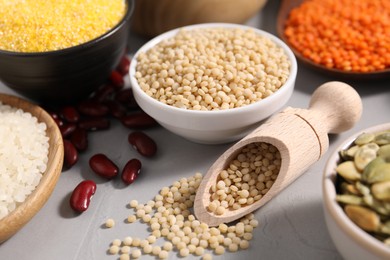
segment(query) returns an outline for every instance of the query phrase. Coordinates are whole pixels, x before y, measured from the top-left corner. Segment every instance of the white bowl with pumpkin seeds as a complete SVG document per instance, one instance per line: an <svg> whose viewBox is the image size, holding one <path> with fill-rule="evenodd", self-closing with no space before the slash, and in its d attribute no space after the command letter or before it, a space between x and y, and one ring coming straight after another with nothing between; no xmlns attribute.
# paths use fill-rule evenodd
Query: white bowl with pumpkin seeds
<svg viewBox="0 0 390 260"><path fill-rule="evenodd" d="M329 159L324 170L322 187L325 218L329 233L336 247L344 259L390 259L390 122L362 130L350 137L337 147Z"/></svg>

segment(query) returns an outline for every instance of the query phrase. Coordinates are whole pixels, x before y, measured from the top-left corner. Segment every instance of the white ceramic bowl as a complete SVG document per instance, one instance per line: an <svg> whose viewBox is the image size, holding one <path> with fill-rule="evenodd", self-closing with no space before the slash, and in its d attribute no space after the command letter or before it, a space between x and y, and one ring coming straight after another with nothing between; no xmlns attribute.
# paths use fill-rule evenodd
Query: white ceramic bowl
<svg viewBox="0 0 390 260"><path fill-rule="evenodd" d="M291 68L289 77L283 86L273 94L256 103L242 107L233 109L214 111L198 111L181 109L168 105L162 103L147 95L140 87L135 77L137 62L137 57L141 52L145 52L163 40L175 36L180 29L172 30L156 37L148 42L138 50L133 59L130 68L130 78L135 98L140 107L148 114L160 123L163 127L176 134L190 140L200 143L213 144L230 142L240 139L258 126L260 122L279 110L285 105L291 96L294 88L297 72L297 63L294 55L287 45L275 36L267 32L243 25L222 23L208 23L181 27L187 30L203 28L233 28L252 29L258 34L269 38L284 49L291 62Z"/></svg>
<svg viewBox="0 0 390 260"><path fill-rule="evenodd" d="M336 174L335 170L337 163L340 158L338 152L348 147L355 140L357 136L364 132L378 132L383 130L390 129L390 123L386 123L368 128L358 132L346 140L339 146L336 149L330 157L326 165L323 176L322 188L323 196L323 204L326 223L331 237L336 247L342 256L346 259L368 259L372 260L379 259L390 259L390 247L386 246L380 241L370 235L360 228L350 220L336 200L336 190L335 186Z"/></svg>

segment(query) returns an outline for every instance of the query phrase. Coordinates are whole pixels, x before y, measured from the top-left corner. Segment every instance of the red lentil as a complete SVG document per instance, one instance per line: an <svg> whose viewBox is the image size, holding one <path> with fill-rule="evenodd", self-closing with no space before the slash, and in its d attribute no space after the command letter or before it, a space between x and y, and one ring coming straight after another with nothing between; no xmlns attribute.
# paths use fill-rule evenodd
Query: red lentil
<svg viewBox="0 0 390 260"><path fill-rule="evenodd" d="M309 0L292 10L286 22L284 33L290 45L305 57L316 63L326 67L345 71L364 72L368 72L382 70L390 67L390 1L386 0Z"/></svg>

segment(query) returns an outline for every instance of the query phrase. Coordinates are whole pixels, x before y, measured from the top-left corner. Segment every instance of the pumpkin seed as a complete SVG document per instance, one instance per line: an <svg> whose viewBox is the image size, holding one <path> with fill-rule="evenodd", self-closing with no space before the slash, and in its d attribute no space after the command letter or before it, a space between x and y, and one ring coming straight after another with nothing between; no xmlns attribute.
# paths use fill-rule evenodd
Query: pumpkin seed
<svg viewBox="0 0 390 260"><path fill-rule="evenodd" d="M363 133L361 134L355 139L354 143L357 145L362 145L367 144L373 141L375 138L376 137L375 134L371 133Z"/></svg>
<svg viewBox="0 0 390 260"><path fill-rule="evenodd" d="M336 167L336 172L340 175L347 180L352 181L360 180L361 176L361 174L357 169L355 166L355 163L351 161L347 161L340 164Z"/></svg>
<svg viewBox="0 0 390 260"><path fill-rule="evenodd" d="M386 201L390 201L390 181L384 181L386 182L381 182L373 184L371 187L371 191L375 198L379 200Z"/></svg>
<svg viewBox="0 0 390 260"><path fill-rule="evenodd" d="M390 162L390 144L386 144L388 145L384 145L380 147L377 153L378 156L383 158L386 162Z"/></svg>
<svg viewBox="0 0 390 260"><path fill-rule="evenodd" d="M368 164L363 171L362 176L362 180L366 182L370 183L369 179L373 178L374 170L377 166L385 163L384 159L381 157L377 157Z"/></svg>
<svg viewBox="0 0 390 260"><path fill-rule="evenodd" d="M367 208L360 206L352 205L348 205L345 207L345 211L348 217L357 225L364 230L369 231L376 231L379 229L380 225L380 219L379 215L375 212Z"/></svg>
<svg viewBox="0 0 390 260"><path fill-rule="evenodd" d="M349 205L363 205L363 198L359 196L345 194L343 195L338 195L336 196L336 200L340 203L346 204Z"/></svg>
<svg viewBox="0 0 390 260"><path fill-rule="evenodd" d="M377 151L379 150L379 146L377 144L373 143L369 143L362 146L356 151L354 158L355 165L356 167L359 171L363 171L366 166L374 159L377 157Z"/></svg>
<svg viewBox="0 0 390 260"><path fill-rule="evenodd" d="M371 192L369 187L365 185L360 182L356 182L354 186L356 187L356 191L357 189L361 195L365 196L370 194L370 192Z"/></svg>
<svg viewBox="0 0 390 260"><path fill-rule="evenodd" d="M368 183L372 184L378 182L390 181L390 163L384 163L380 164L375 165L369 170L364 178L365 178Z"/></svg>
<svg viewBox="0 0 390 260"><path fill-rule="evenodd" d="M360 148L358 147L360 146L357 145L353 146L348 149L343 150L340 152L340 156L341 156L343 160L350 160L354 158L356 151Z"/></svg>
<svg viewBox="0 0 390 260"><path fill-rule="evenodd" d="M383 145L390 144L390 131L389 131L376 135L375 140L374 140L376 144L381 145Z"/></svg>

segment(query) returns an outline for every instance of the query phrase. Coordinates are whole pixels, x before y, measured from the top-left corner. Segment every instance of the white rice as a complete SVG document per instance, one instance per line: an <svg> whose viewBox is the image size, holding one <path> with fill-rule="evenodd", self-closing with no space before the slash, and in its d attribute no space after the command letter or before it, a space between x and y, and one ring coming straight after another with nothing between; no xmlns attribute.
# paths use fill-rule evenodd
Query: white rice
<svg viewBox="0 0 390 260"><path fill-rule="evenodd" d="M11 107L0 102L0 219L4 218L26 199L36 187L39 183L41 178L47 167L49 144L49 139L46 135L46 124L38 122L37 118L22 110Z"/></svg>

